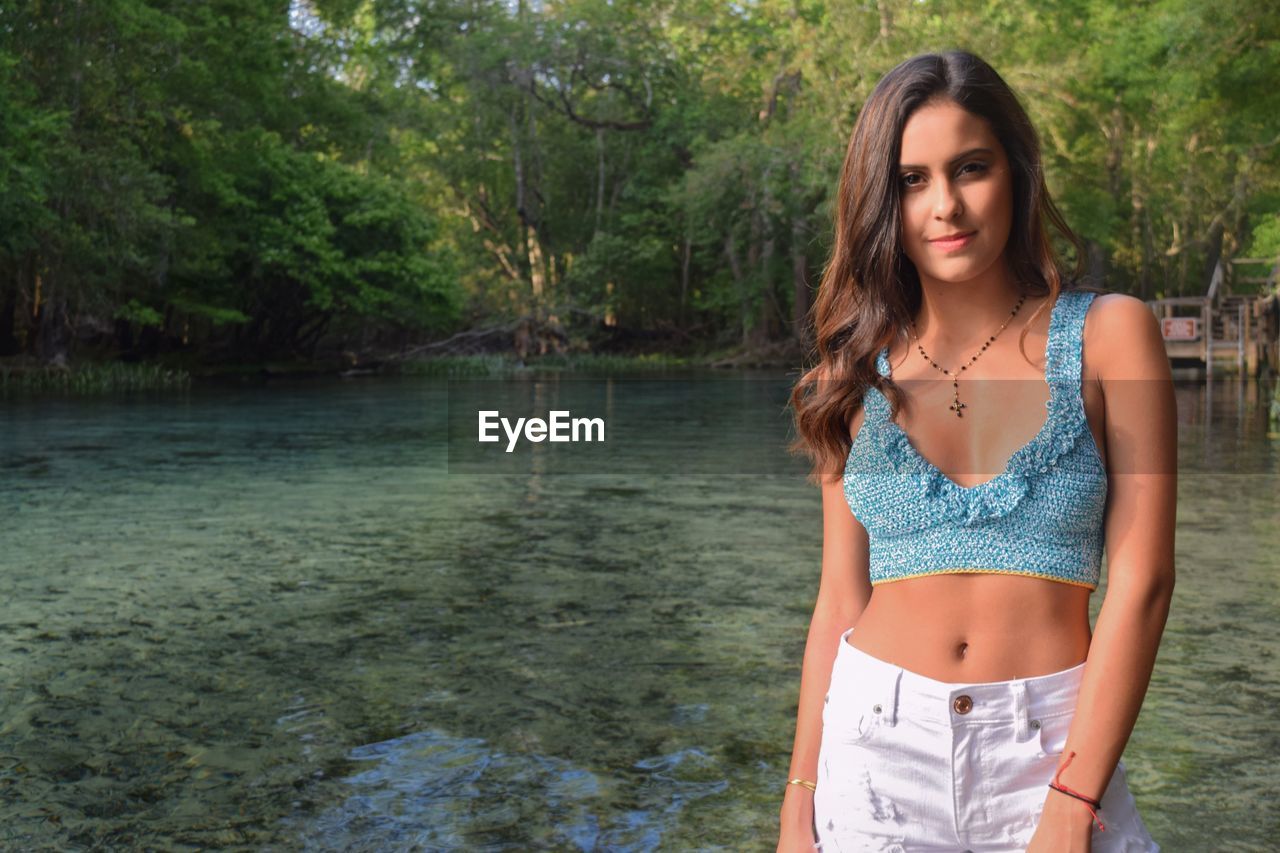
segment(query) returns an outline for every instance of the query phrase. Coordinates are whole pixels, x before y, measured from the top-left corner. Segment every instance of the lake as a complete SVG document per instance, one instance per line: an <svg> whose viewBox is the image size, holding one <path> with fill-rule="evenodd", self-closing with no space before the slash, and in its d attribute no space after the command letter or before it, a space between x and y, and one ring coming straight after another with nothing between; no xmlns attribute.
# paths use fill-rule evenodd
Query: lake
<svg viewBox="0 0 1280 853"><path fill-rule="evenodd" d="M506 382L403 377L198 387L186 393L0 399L0 786L0 845L7 849L619 850L773 850L791 746L803 644L819 576L822 506L800 459L786 456L788 376L780 370ZM1280 832L1276 760L1280 747L1280 440L1266 436L1266 388L1228 378L1177 382L1180 428L1178 587L1148 697L1124 761L1146 825L1166 850L1267 850ZM614 441L594 446L524 442L512 453L473 441L477 403L507 412L526 404L603 415Z"/></svg>

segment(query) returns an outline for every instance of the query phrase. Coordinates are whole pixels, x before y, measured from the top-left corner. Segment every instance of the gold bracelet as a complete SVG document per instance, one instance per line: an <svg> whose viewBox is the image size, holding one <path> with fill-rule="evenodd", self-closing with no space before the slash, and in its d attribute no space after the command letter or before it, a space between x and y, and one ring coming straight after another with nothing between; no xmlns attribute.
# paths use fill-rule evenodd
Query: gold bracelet
<svg viewBox="0 0 1280 853"><path fill-rule="evenodd" d="M795 784L800 785L812 791L816 792L816 783L798 778L793 778L788 781L787 785Z"/></svg>

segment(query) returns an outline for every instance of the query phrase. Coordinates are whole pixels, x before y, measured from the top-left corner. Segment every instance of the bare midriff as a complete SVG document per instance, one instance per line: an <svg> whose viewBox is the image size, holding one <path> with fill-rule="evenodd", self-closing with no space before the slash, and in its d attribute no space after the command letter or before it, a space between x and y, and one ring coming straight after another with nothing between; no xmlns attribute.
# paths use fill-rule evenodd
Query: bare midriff
<svg viewBox="0 0 1280 853"><path fill-rule="evenodd" d="M868 654L934 680L956 683L977 683L1034 677L1068 669L1086 660L1091 639L1089 616L1090 588L1040 578L994 574L935 574L877 584L852 633L846 638L850 645Z"/></svg>

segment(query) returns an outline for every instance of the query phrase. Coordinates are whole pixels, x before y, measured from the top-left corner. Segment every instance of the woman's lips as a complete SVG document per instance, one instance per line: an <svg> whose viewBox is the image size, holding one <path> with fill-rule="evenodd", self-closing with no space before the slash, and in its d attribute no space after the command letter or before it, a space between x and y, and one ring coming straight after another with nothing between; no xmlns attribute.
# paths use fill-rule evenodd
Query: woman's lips
<svg viewBox="0 0 1280 853"><path fill-rule="evenodd" d="M930 241L930 245L944 252L951 252L963 248L969 244L976 232L971 232L957 239L949 240L936 240Z"/></svg>

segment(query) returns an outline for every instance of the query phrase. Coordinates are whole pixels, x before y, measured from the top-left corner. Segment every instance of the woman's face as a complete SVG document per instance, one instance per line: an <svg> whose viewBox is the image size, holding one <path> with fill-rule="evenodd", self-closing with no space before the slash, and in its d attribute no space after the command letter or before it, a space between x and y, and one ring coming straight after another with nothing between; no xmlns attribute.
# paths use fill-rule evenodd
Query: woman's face
<svg viewBox="0 0 1280 853"><path fill-rule="evenodd" d="M911 114L903 130L899 171L903 250L914 264L923 282L927 279L956 283L969 281L990 271L1002 258L1010 232L1012 213L1012 180L1005 152L985 121L950 101L926 104ZM957 242L940 242L936 239L958 233L972 235Z"/></svg>

